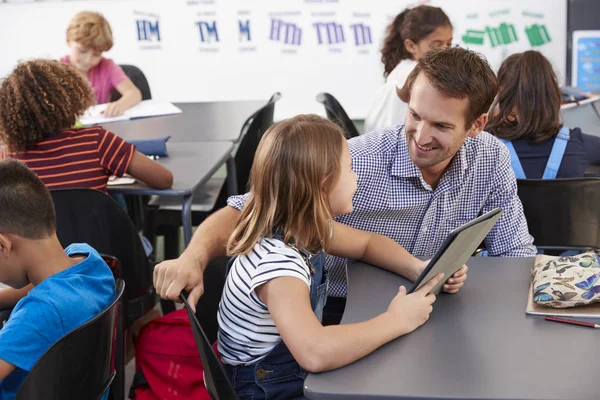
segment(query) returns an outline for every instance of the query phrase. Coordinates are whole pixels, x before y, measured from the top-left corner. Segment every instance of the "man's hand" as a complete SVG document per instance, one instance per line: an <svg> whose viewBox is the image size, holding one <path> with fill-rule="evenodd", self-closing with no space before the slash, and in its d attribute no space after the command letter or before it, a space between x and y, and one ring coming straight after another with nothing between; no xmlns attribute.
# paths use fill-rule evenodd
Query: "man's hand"
<svg viewBox="0 0 600 400"><path fill-rule="evenodd" d="M467 265L463 265L458 271L454 273L450 279L444 284L442 290L447 293L453 294L457 293L464 284L467 279L467 273L468 269Z"/></svg>
<svg viewBox="0 0 600 400"><path fill-rule="evenodd" d="M205 266L199 264L197 260L191 259L183 255L177 259L171 260L167 260L155 266L154 273L154 285L159 296L164 299L181 302L180 294L183 289L189 292L188 302L194 311L197 304L204 291L203 277Z"/></svg>

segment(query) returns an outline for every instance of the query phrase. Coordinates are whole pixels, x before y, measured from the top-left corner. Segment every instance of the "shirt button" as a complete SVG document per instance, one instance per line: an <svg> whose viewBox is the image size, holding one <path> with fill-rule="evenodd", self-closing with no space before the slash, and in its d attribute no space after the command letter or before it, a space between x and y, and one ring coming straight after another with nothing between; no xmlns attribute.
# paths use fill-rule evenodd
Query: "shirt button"
<svg viewBox="0 0 600 400"><path fill-rule="evenodd" d="M256 376L258 379L262 379L266 376L266 372L265 369L261 368L260 368L256 370Z"/></svg>

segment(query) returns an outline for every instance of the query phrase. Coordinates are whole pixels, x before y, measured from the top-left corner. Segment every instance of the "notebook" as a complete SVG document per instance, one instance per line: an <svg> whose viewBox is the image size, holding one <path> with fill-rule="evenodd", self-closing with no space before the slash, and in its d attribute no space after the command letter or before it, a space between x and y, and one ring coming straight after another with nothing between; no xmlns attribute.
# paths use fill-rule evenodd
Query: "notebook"
<svg viewBox="0 0 600 400"><path fill-rule="evenodd" d="M102 113L106 108L108 104L101 104L90 107L79 120L82 126L90 126L139 118L161 116L165 115L178 114L182 112L182 110L169 102L156 100L145 100L125 111L123 115L115 117L104 117Z"/></svg>

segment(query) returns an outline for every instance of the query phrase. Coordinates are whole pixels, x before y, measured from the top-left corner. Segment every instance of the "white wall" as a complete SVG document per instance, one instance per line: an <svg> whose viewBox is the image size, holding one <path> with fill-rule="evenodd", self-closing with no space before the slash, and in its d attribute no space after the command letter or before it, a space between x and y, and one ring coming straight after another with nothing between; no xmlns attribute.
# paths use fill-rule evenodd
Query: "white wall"
<svg viewBox="0 0 600 400"><path fill-rule="evenodd" d="M267 99L275 90L284 93L275 118L281 118L299 113L322 112L321 106L313 99L318 92L327 91L336 96L353 118L363 118L369 110L377 87L383 82L379 50L386 25L395 15L412 2L400 0L152 0L92 1L76 1L17 4L0 4L0 76L9 73L18 60L39 57L57 58L66 54L65 31L69 20L79 10L101 11L112 25L116 45L107 55L119 63L139 65L148 77L154 97L172 101L202 101L240 99ZM543 52L553 63L559 75L564 76L566 67L566 0L436 0L418 2L441 6L449 16L454 26L454 42L481 51L496 69L507 55L532 48L524 30L533 24L545 25L550 36L550 42L534 48ZM507 45L492 46L488 34L484 35L484 45L466 44L462 39L468 29L485 30L486 26L497 28L503 23L513 24L517 40ZM295 24L302 29L300 47L270 40L272 18ZM345 41L337 44L318 44L317 28L312 24L334 22L342 26ZM136 19L159 23L160 40L139 41ZM350 25L359 23L370 26L372 43L357 47ZM204 30L206 43L200 41L199 21L216 21L219 43ZM238 23L240 19L250 21L251 42L246 41L239 33ZM321 28L322 40L326 37L325 28Z"/></svg>

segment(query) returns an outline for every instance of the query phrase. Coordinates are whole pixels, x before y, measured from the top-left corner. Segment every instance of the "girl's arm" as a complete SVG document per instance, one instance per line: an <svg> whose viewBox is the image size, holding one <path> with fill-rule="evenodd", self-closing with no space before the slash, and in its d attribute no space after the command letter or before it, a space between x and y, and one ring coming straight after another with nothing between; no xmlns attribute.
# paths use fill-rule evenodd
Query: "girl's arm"
<svg viewBox="0 0 600 400"><path fill-rule="evenodd" d="M142 96L140 91L130 79L127 79L117 84L116 89L121 95L120 99L114 102L106 104L108 105L104 112L104 116L111 117L122 115L124 111L134 106L142 101Z"/></svg>
<svg viewBox="0 0 600 400"><path fill-rule="evenodd" d="M405 277L413 281L418 277L428 262L420 260L413 256L397 243L391 239L382 235L370 232L359 230L337 222L333 222L333 234L328 247L324 250L329 254L355 260L363 260L368 263L378 266Z"/></svg>
<svg viewBox="0 0 600 400"><path fill-rule="evenodd" d="M323 327L316 317L310 305L309 291L305 283L295 277L284 277L276 278L260 286L256 290L258 297L267 307L283 340L297 362L309 372L321 372L345 366L369 354L382 345L400 336L411 332L427 321L436 297L429 293L442 277L438 275L417 291L407 296L405 287L401 287L386 312L372 319L361 323Z"/></svg>
<svg viewBox="0 0 600 400"><path fill-rule="evenodd" d="M328 247L325 251L329 254L345 258L364 261L403 276L412 281L418 278L428 263L413 256L400 245L393 240L383 235L356 229L334 221L333 226L333 235ZM443 290L448 293L457 293L467 279L468 267L465 265L454 274L443 286Z"/></svg>
<svg viewBox="0 0 600 400"><path fill-rule="evenodd" d="M130 162L127 172L128 174L154 188L161 189L167 189L171 187L173 183L173 176L171 171L157 162L150 159L136 150Z"/></svg>

